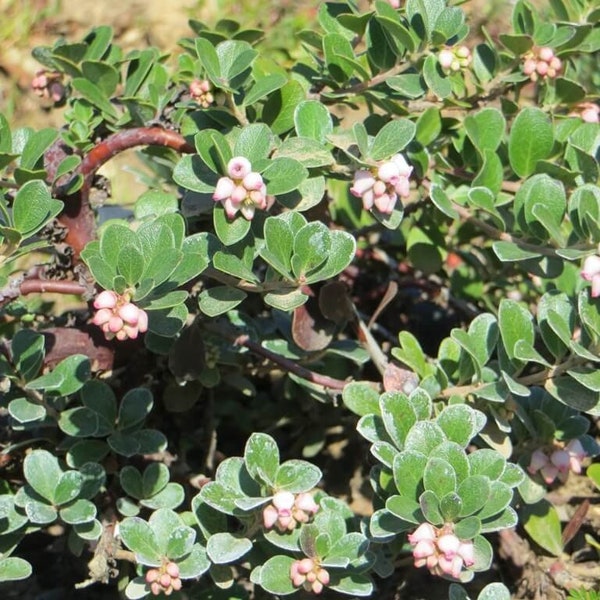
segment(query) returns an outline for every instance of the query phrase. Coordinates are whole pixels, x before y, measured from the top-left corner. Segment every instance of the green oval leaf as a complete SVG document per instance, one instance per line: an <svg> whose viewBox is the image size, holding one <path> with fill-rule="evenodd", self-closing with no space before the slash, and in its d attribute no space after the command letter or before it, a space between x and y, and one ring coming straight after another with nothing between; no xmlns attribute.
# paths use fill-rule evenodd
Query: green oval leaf
<svg viewBox="0 0 600 600"><path fill-rule="evenodd" d="M525 504L521 509L520 516L525 530L532 539L543 549L556 556L560 556L563 550L561 525L557 511L547 500L543 499L535 504Z"/></svg>
<svg viewBox="0 0 600 600"><path fill-rule="evenodd" d="M546 113L540 109L533 107L527 107L520 112L515 119L510 131L508 150L510 165L519 176L526 177L534 172L537 161L549 158L554 142L552 123Z"/></svg>

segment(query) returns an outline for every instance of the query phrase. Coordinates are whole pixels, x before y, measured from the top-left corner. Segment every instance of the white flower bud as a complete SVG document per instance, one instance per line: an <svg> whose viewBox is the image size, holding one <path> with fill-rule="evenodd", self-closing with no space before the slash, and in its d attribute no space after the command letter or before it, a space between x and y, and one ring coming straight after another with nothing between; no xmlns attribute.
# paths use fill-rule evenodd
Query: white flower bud
<svg viewBox="0 0 600 600"><path fill-rule="evenodd" d="M251 163L247 158L239 156L241 157L234 157L228 162L227 169L229 176L234 179L242 179L251 172Z"/></svg>

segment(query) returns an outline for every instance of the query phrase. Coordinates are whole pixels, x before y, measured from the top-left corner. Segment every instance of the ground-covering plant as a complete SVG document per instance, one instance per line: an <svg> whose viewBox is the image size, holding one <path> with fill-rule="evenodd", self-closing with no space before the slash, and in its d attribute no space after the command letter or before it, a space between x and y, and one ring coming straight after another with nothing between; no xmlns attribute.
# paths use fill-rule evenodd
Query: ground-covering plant
<svg viewBox="0 0 600 600"><path fill-rule="evenodd" d="M185 593L208 599L216 588L235 598L307 594L373 596L405 559L449 581L449 598L468 598L460 584L491 568L495 554L489 536L520 525L543 550L559 555L575 531L563 532L547 492L582 474L599 449L590 427L600 413L600 190L598 186L600 11L592 0L553 1L541 11L522 0L513 3L512 30L493 36L486 29L472 30L458 1L375 1L363 10L353 1L321 4L315 27L298 33L304 50L286 65L260 53L262 32L225 19L213 27L191 20L192 34L172 57L153 47L124 53L108 27L98 26L80 41L61 40L32 52L43 67L31 82L39 96L65 110L62 129L14 128L0 115L0 309L4 471L0 500L0 582L28 578L33 570L21 551L23 540L58 523L73 554L89 564L89 583L114 581L127 599ZM338 492L322 455L333 425L350 437L354 427L370 452L371 514L356 514ZM97 170L115 155L139 146L146 189L126 215L110 213L109 188ZM434 340L408 330L394 303L401 287L435 299L429 318L440 325ZM497 582L481 590L480 599L507 599L509 590ZM79 309L66 311L51 293L77 297ZM445 333L449 308L460 316Z"/></svg>

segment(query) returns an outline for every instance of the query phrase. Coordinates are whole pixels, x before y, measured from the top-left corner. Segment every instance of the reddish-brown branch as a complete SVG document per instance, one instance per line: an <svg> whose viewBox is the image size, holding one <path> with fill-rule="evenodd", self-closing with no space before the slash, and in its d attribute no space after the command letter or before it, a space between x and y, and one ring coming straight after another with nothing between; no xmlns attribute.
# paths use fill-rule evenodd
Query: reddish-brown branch
<svg viewBox="0 0 600 600"><path fill-rule="evenodd" d="M21 296L36 293L52 293L81 295L88 291L85 286L73 281L59 280L47 280L35 277L23 279L20 283L16 280L0 291L0 307Z"/></svg>
<svg viewBox="0 0 600 600"><path fill-rule="evenodd" d="M87 291L85 286L73 281L59 280L27 279L20 284L19 289L20 295L25 295L33 293L55 293L64 294L81 295Z"/></svg>
<svg viewBox="0 0 600 600"><path fill-rule="evenodd" d="M333 390L342 390L346 386L347 382L317 373L306 368L291 360L281 356L265 348L259 344L250 340L248 336L242 335L233 340L236 345L244 346L254 353L270 360L287 371L293 373L303 379Z"/></svg>
<svg viewBox="0 0 600 600"><path fill-rule="evenodd" d="M145 127L125 130L115 133L96 145L84 158L79 171L89 182L96 171L111 158L125 150L139 146L158 146L169 147L181 153L189 153L194 151L194 147L190 146L182 135L174 131L156 127Z"/></svg>
<svg viewBox="0 0 600 600"><path fill-rule="evenodd" d="M75 261L79 259L80 253L88 242L94 239L96 230L94 214L89 203L89 193L95 174L99 168L114 156L128 149L140 146L159 146L168 147L182 153L189 153L194 151L193 147L177 132L157 127L142 127L116 132L97 144L84 158L76 173L84 177L83 186L79 191L65 198L65 207L58 219L69 230L64 241L73 248Z"/></svg>
<svg viewBox="0 0 600 600"><path fill-rule="evenodd" d="M346 386L347 382L317 373L306 368L293 361L279 355L271 351L259 344L253 341L246 335L239 335L232 330L229 330L218 324L213 322L203 321L203 328L227 339L235 345L242 346L246 348L255 354L263 357L276 364L286 371L293 373L301 378L332 390L341 390Z"/></svg>

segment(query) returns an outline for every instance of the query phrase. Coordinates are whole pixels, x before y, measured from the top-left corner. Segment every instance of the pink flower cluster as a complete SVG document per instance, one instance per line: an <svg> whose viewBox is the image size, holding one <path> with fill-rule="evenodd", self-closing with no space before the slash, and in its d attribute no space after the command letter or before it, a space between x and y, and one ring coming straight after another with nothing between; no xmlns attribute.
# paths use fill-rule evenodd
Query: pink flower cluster
<svg viewBox="0 0 600 600"><path fill-rule="evenodd" d="M472 63L472 57L470 49L466 46L463 45L455 47L445 48L440 51L438 55L438 61L440 65L445 72L458 72L459 70L467 68Z"/></svg>
<svg viewBox="0 0 600 600"><path fill-rule="evenodd" d="M370 170L358 170L355 174L353 184L349 191L355 196L362 199L364 210L370 210L375 206L382 214L391 214L399 197L406 198L409 194L409 177L412 172L413 168L408 165L402 154L397 154L389 160Z"/></svg>
<svg viewBox="0 0 600 600"><path fill-rule="evenodd" d="M280 491L275 493L270 504L263 509L263 524L266 530L275 527L281 532L290 531L294 529L298 523L305 523L309 521L310 517L318 511L319 507L314 500L311 494L307 493L301 493L297 495L287 491Z"/></svg>
<svg viewBox="0 0 600 600"><path fill-rule="evenodd" d="M65 97L65 88L62 82L62 74L54 71L40 70L36 74L31 83L32 88L36 95L44 99L51 100L55 103L59 103L63 101Z"/></svg>
<svg viewBox="0 0 600 600"><path fill-rule="evenodd" d="M426 566L432 574L440 576L450 576L458 580L463 567L471 567L474 563L474 547L472 541L461 541L452 531L448 525L439 530L428 523L422 523L413 533L408 535L409 543L414 546L413 553L415 567L421 567Z"/></svg>
<svg viewBox="0 0 600 600"><path fill-rule="evenodd" d="M244 157L234 157L229 162L227 168L228 176L219 178L213 197L213 201L222 203L229 218L233 218L239 210L248 221L253 218L256 207L265 210L272 205L274 198L266 195L266 186L260 174L252 171L250 161Z"/></svg>
<svg viewBox="0 0 600 600"><path fill-rule="evenodd" d="M563 66L562 62L554 53L553 49L548 47L538 47L533 49L524 55L523 70L524 74L529 76L530 80L535 82L541 77L542 79L551 78L556 78L561 71Z"/></svg>
<svg viewBox="0 0 600 600"><path fill-rule="evenodd" d="M101 328L109 340L115 338L121 341L128 339L136 339L139 333L145 333L148 328L148 314L131 302L129 294L119 295L113 291L105 290L98 295L94 301L94 306L97 310L92 320L93 323Z"/></svg>
<svg viewBox="0 0 600 600"><path fill-rule="evenodd" d="M584 122L591 123L600 123L600 107L598 104L591 102L585 102L578 104L575 108L575 110L568 114L572 116L580 117Z"/></svg>
<svg viewBox="0 0 600 600"><path fill-rule="evenodd" d="M584 262L583 267L580 273L581 277L587 281L591 282L591 297L595 298L600 296L600 256L592 255L586 258Z"/></svg>
<svg viewBox="0 0 600 600"><path fill-rule="evenodd" d="M200 80L196 79L191 82L189 88L190 94L193 99L204 108L207 108L213 104L215 100L211 90L212 90L211 83L207 80Z"/></svg>
<svg viewBox="0 0 600 600"><path fill-rule="evenodd" d="M180 571L178 565L173 562L167 562L158 569L154 568L146 571L145 580L149 585L152 594L156 596L163 594L167 596L171 595L175 591L179 591L182 586L182 581L180 578Z"/></svg>
<svg viewBox="0 0 600 600"><path fill-rule="evenodd" d="M557 477L563 484L568 478L569 470L577 474L581 473L583 460L587 455L581 443L578 439L573 439L563 448L557 448L548 453L539 448L532 453L530 463L527 469L530 474L535 474L539 472L546 484L552 484Z"/></svg>
<svg viewBox="0 0 600 600"><path fill-rule="evenodd" d="M325 586L329 584L330 578L328 571L321 567L315 559L307 558L297 560L291 565L290 572L290 577L294 586L298 587L302 587L309 592L311 591L316 594L320 594Z"/></svg>

